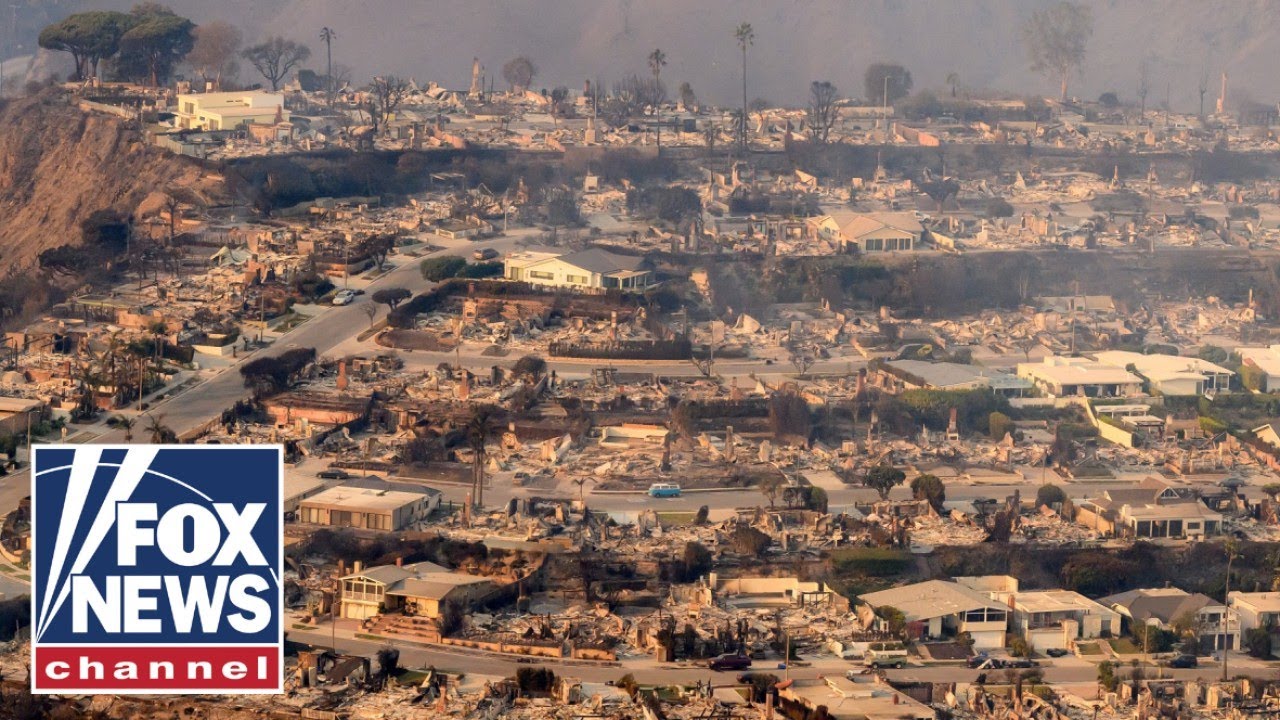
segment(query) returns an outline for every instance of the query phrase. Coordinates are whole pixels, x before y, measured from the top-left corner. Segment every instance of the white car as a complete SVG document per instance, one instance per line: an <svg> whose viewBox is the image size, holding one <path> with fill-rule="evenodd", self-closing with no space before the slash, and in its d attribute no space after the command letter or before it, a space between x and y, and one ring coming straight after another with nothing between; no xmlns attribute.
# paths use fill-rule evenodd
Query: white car
<svg viewBox="0 0 1280 720"><path fill-rule="evenodd" d="M345 289L338 292L334 297L331 303L336 306L340 306L350 304L355 299L356 295L355 291Z"/></svg>

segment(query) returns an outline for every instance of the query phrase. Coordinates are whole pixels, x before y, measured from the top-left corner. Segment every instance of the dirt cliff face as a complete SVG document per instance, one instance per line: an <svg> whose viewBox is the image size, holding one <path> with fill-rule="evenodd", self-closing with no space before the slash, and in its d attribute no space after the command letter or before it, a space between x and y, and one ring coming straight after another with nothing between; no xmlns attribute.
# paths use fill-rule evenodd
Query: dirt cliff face
<svg viewBox="0 0 1280 720"><path fill-rule="evenodd" d="M0 108L0 278L35 267L40 253L49 248L80 242L80 222L94 211L108 208L131 214L148 195L181 187L203 197L218 191L222 180L204 171L196 162L146 145L143 136L124 118L82 111L56 92L13 100Z"/></svg>

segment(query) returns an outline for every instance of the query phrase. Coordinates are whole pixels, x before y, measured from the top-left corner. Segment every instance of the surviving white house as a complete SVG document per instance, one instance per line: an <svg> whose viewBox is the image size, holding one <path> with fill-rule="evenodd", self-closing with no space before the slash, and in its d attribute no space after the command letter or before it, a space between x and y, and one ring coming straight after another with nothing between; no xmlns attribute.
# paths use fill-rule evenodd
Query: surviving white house
<svg viewBox="0 0 1280 720"><path fill-rule="evenodd" d="M291 115L284 108L284 95L277 93L272 93L259 90L248 91L183 94L177 96L175 125L180 129L215 130L231 130L245 124L272 124L289 121Z"/></svg>
<svg viewBox="0 0 1280 720"><path fill-rule="evenodd" d="M1020 363L1017 367L1017 376L1029 380L1046 394L1054 396L1123 397L1141 394L1142 379L1122 367L1117 367L1086 358L1059 356L1048 356L1040 363Z"/></svg>
<svg viewBox="0 0 1280 720"><path fill-rule="evenodd" d="M532 284L592 291L615 289L636 290L648 287L652 281L652 272L643 267L643 258L614 254L595 247L567 254L547 251L526 251L511 253L504 259L504 277L509 280L527 282Z"/></svg>
<svg viewBox="0 0 1280 720"><path fill-rule="evenodd" d="M1151 390L1167 396L1195 396L1228 390L1231 377L1235 374L1226 368L1196 357L1188 357L1159 354L1145 354L1127 351L1104 351L1096 353L1095 357L1100 363L1114 367L1127 369L1131 368L1150 383Z"/></svg>
<svg viewBox="0 0 1280 720"><path fill-rule="evenodd" d="M1068 648L1075 639L1088 639L1119 634L1121 629L1121 614L1074 591L1058 589L1041 591L1019 592L1012 596L1013 619L1011 631L1022 636L1034 648L1041 651L1053 648Z"/></svg>
<svg viewBox="0 0 1280 720"><path fill-rule="evenodd" d="M1260 389L1270 392L1280 389L1280 345L1271 345L1263 347L1239 347L1235 349L1244 364L1254 367L1261 371L1264 379L1264 386Z"/></svg>

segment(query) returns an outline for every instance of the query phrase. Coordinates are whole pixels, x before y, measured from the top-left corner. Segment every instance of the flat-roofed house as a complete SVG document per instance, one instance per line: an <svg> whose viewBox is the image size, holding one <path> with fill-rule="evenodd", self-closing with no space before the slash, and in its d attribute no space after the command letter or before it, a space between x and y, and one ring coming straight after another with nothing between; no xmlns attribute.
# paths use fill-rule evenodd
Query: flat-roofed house
<svg viewBox="0 0 1280 720"><path fill-rule="evenodd" d="M271 93L259 90L248 91L183 94L177 95L176 124L180 129L211 130L230 130L246 124L272 124L289 121L290 115L284 108L284 95L277 93Z"/></svg>
<svg viewBox="0 0 1280 720"><path fill-rule="evenodd" d="M1119 634L1121 630L1121 614L1076 592L1067 590L1047 590L1042 591L1018 592L1010 598L1013 610L1012 623L1013 631L1022 636L1034 648L1041 651L1053 648L1068 648L1071 641Z"/></svg>
<svg viewBox="0 0 1280 720"><path fill-rule="evenodd" d="M644 258L614 254L596 247L566 254L543 251L524 251L509 254L504 260L504 277L509 280L527 282L531 284L590 291L599 291L612 289L636 290L648 287L652 281L652 272L644 267Z"/></svg>
<svg viewBox="0 0 1280 720"><path fill-rule="evenodd" d="M1228 597L1228 603L1238 619L1240 636L1244 637L1249 631L1257 629L1267 630L1272 636L1274 643L1274 634L1280 626L1280 592L1248 592L1232 591Z"/></svg>
<svg viewBox="0 0 1280 720"><path fill-rule="evenodd" d="M1116 367L1085 358L1049 356L1040 363L1020 363L1017 367L1017 375L1032 382L1046 394L1054 396L1123 397L1141 394L1142 379L1121 367Z"/></svg>
<svg viewBox="0 0 1280 720"><path fill-rule="evenodd" d="M361 487L350 485L340 485L301 500L297 511L299 522L322 525L392 531L405 529L425 519L439 505L441 494L438 490L405 483L382 483L385 487ZM405 488L390 490L391 486Z"/></svg>
<svg viewBox="0 0 1280 720"><path fill-rule="evenodd" d="M1260 389L1269 392L1280 390L1280 345L1271 345L1263 347L1238 347L1235 351L1245 365L1253 367L1260 371L1263 377L1263 385Z"/></svg>
<svg viewBox="0 0 1280 720"><path fill-rule="evenodd" d="M1095 358L1103 364L1126 369L1132 367L1137 374L1149 381L1152 390L1168 396L1195 396L1228 390L1233 372L1223 367L1199 358L1157 354L1145 354L1126 351L1103 351L1095 354Z"/></svg>

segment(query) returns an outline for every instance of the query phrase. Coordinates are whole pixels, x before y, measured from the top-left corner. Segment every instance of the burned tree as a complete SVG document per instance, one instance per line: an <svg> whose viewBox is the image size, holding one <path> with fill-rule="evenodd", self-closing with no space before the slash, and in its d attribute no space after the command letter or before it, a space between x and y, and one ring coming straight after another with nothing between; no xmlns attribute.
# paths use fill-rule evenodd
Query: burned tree
<svg viewBox="0 0 1280 720"><path fill-rule="evenodd" d="M812 142L824 144L828 142L830 132L838 118L839 112L836 103L838 96L837 88L829 81L814 81L810 85L810 100L807 112L808 133Z"/></svg>
<svg viewBox="0 0 1280 720"><path fill-rule="evenodd" d="M1093 17L1089 8L1077 3L1063 0L1053 5L1035 12L1027 21L1023 28L1023 39L1030 57L1032 71L1043 73L1060 81L1060 98L1064 102L1067 98L1068 78L1072 70L1078 70L1083 64L1087 43L1093 32Z"/></svg>

